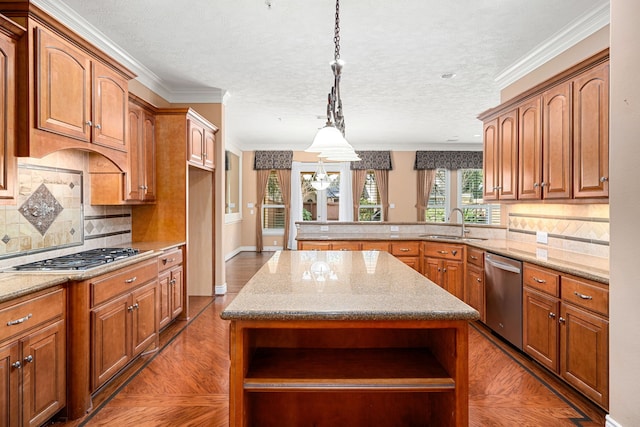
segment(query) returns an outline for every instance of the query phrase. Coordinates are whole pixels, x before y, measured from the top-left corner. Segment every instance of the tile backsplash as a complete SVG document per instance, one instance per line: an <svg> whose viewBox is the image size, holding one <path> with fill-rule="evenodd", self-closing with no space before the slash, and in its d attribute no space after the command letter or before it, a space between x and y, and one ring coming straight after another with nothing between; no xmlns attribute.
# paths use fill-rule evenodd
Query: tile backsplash
<svg viewBox="0 0 640 427"><path fill-rule="evenodd" d="M80 151L65 150L53 153L41 159L29 158L19 158L18 163L18 193L16 205L0 205L0 268L100 247L118 246L125 245L131 241L131 206L93 206L88 203L90 199L90 187L88 180L88 155Z"/></svg>

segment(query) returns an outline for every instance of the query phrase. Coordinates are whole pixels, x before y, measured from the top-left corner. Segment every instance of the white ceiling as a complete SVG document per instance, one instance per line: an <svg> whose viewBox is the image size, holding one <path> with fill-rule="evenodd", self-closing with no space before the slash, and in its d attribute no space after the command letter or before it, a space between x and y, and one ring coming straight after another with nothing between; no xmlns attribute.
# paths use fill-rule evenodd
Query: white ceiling
<svg viewBox="0 0 640 427"><path fill-rule="evenodd" d="M609 0L342 0L340 5L341 57L346 63L341 85L348 141L357 149L423 150L480 147L482 127L477 114L499 103L499 90L527 71L608 23ZM38 5L137 72L141 82L172 102L226 102L226 142L240 149L305 149L326 119L326 98L334 80L328 62L333 59L334 0L33 0ZM441 79L442 73L456 73L453 79Z"/></svg>

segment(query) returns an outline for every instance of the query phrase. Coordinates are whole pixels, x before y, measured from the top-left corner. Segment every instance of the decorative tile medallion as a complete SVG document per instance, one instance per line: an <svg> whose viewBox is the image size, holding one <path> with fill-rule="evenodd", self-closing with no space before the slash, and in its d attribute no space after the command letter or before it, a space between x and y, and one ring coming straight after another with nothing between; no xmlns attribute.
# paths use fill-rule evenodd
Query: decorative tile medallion
<svg viewBox="0 0 640 427"><path fill-rule="evenodd" d="M20 208L19 211L38 231L43 236L64 208L62 206L43 183L31 195Z"/></svg>

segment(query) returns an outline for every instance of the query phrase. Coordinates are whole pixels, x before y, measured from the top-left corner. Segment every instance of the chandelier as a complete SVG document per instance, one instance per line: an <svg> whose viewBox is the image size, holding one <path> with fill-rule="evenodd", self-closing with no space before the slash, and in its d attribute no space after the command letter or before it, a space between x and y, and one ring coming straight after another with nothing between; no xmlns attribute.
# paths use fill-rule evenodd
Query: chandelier
<svg viewBox="0 0 640 427"><path fill-rule="evenodd" d="M352 147L345 138L345 124L340 93L340 84L341 74L344 63L340 58L339 0L336 1L334 43L335 47L334 52L334 60L330 64L334 77L334 84L328 96L327 113L327 121L324 127L319 130L314 139L310 147L305 150L307 152L317 152L320 159L320 168L322 168L322 160L335 161L357 161L361 160Z"/></svg>

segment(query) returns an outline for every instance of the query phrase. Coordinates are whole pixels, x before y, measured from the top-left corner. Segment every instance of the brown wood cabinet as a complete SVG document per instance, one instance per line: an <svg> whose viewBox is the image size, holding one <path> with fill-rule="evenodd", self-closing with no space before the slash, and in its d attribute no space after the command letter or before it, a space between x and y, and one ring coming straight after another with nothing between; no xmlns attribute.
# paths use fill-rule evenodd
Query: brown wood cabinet
<svg viewBox="0 0 640 427"><path fill-rule="evenodd" d="M523 270L523 345L524 351L603 408L608 409L608 290L605 286L583 279L561 274L552 270L525 263Z"/></svg>
<svg viewBox="0 0 640 427"><path fill-rule="evenodd" d="M113 274L98 277L91 281L93 304L91 311L91 390L95 391L145 349L157 347L159 324L157 313L158 303L157 262L153 260Z"/></svg>
<svg viewBox="0 0 640 427"><path fill-rule="evenodd" d="M418 272L422 271L421 261L420 257L421 251L421 241L392 241L390 244L390 253L407 265L411 267Z"/></svg>
<svg viewBox="0 0 640 427"><path fill-rule="evenodd" d="M205 122L194 116L188 118L188 160L191 164L211 170L215 168L215 134L218 128L213 128Z"/></svg>
<svg viewBox="0 0 640 427"><path fill-rule="evenodd" d="M66 405L66 326L65 321L66 303L65 290L59 286L0 305L0 384L3 388L0 392L0 424L6 426L40 426Z"/></svg>
<svg viewBox="0 0 640 427"><path fill-rule="evenodd" d="M465 246L445 243L433 242L423 242L423 274L428 278L452 294L460 299L464 299L464 256Z"/></svg>
<svg viewBox="0 0 640 427"><path fill-rule="evenodd" d="M485 137L484 156L485 173L483 177L484 183L484 200L515 200L517 196L518 150L518 116L517 109L500 114L502 115L485 123L483 132Z"/></svg>
<svg viewBox="0 0 640 427"><path fill-rule="evenodd" d="M9 20L0 15L0 85L3 89L0 93L0 204L15 203L16 189L16 159L15 155L16 135L16 107L15 103L16 89L16 61L17 39L22 36L24 30Z"/></svg>
<svg viewBox="0 0 640 427"><path fill-rule="evenodd" d="M71 148L96 152L108 158L122 171L126 170L128 149L127 124L128 81L135 75L41 10L29 3L16 2L1 4L1 13L24 26L27 30L24 40L19 46L17 92L17 116L19 132L17 146L19 156L42 157L54 151Z"/></svg>
<svg viewBox="0 0 640 427"><path fill-rule="evenodd" d="M480 320L485 322L485 291L484 268L484 251L471 247L467 247L466 266L467 270L465 283L464 296L464 301L477 310L480 314Z"/></svg>
<svg viewBox="0 0 640 427"><path fill-rule="evenodd" d="M542 149L542 161L543 171L540 186L542 190L540 195L544 199L571 199L572 191L571 184L572 180L571 173L572 168L571 161L571 99L570 95L571 87L570 83L563 83L546 90L542 95L543 114Z"/></svg>
<svg viewBox="0 0 640 427"><path fill-rule="evenodd" d="M136 97L130 96L128 116L129 120L128 124L130 153L129 154L129 166L125 176L125 201L154 202L156 197L156 156L155 151L156 147L155 134L155 113L151 106Z"/></svg>
<svg viewBox="0 0 640 427"><path fill-rule="evenodd" d="M573 142L574 176L573 181L575 198L608 197L609 181L609 63L607 62L589 70L576 78L573 83Z"/></svg>
<svg viewBox="0 0 640 427"><path fill-rule="evenodd" d="M183 300L185 293L183 277L183 255L182 248L177 248L166 253L158 258L159 282L159 327L163 328L180 315L183 311Z"/></svg>

